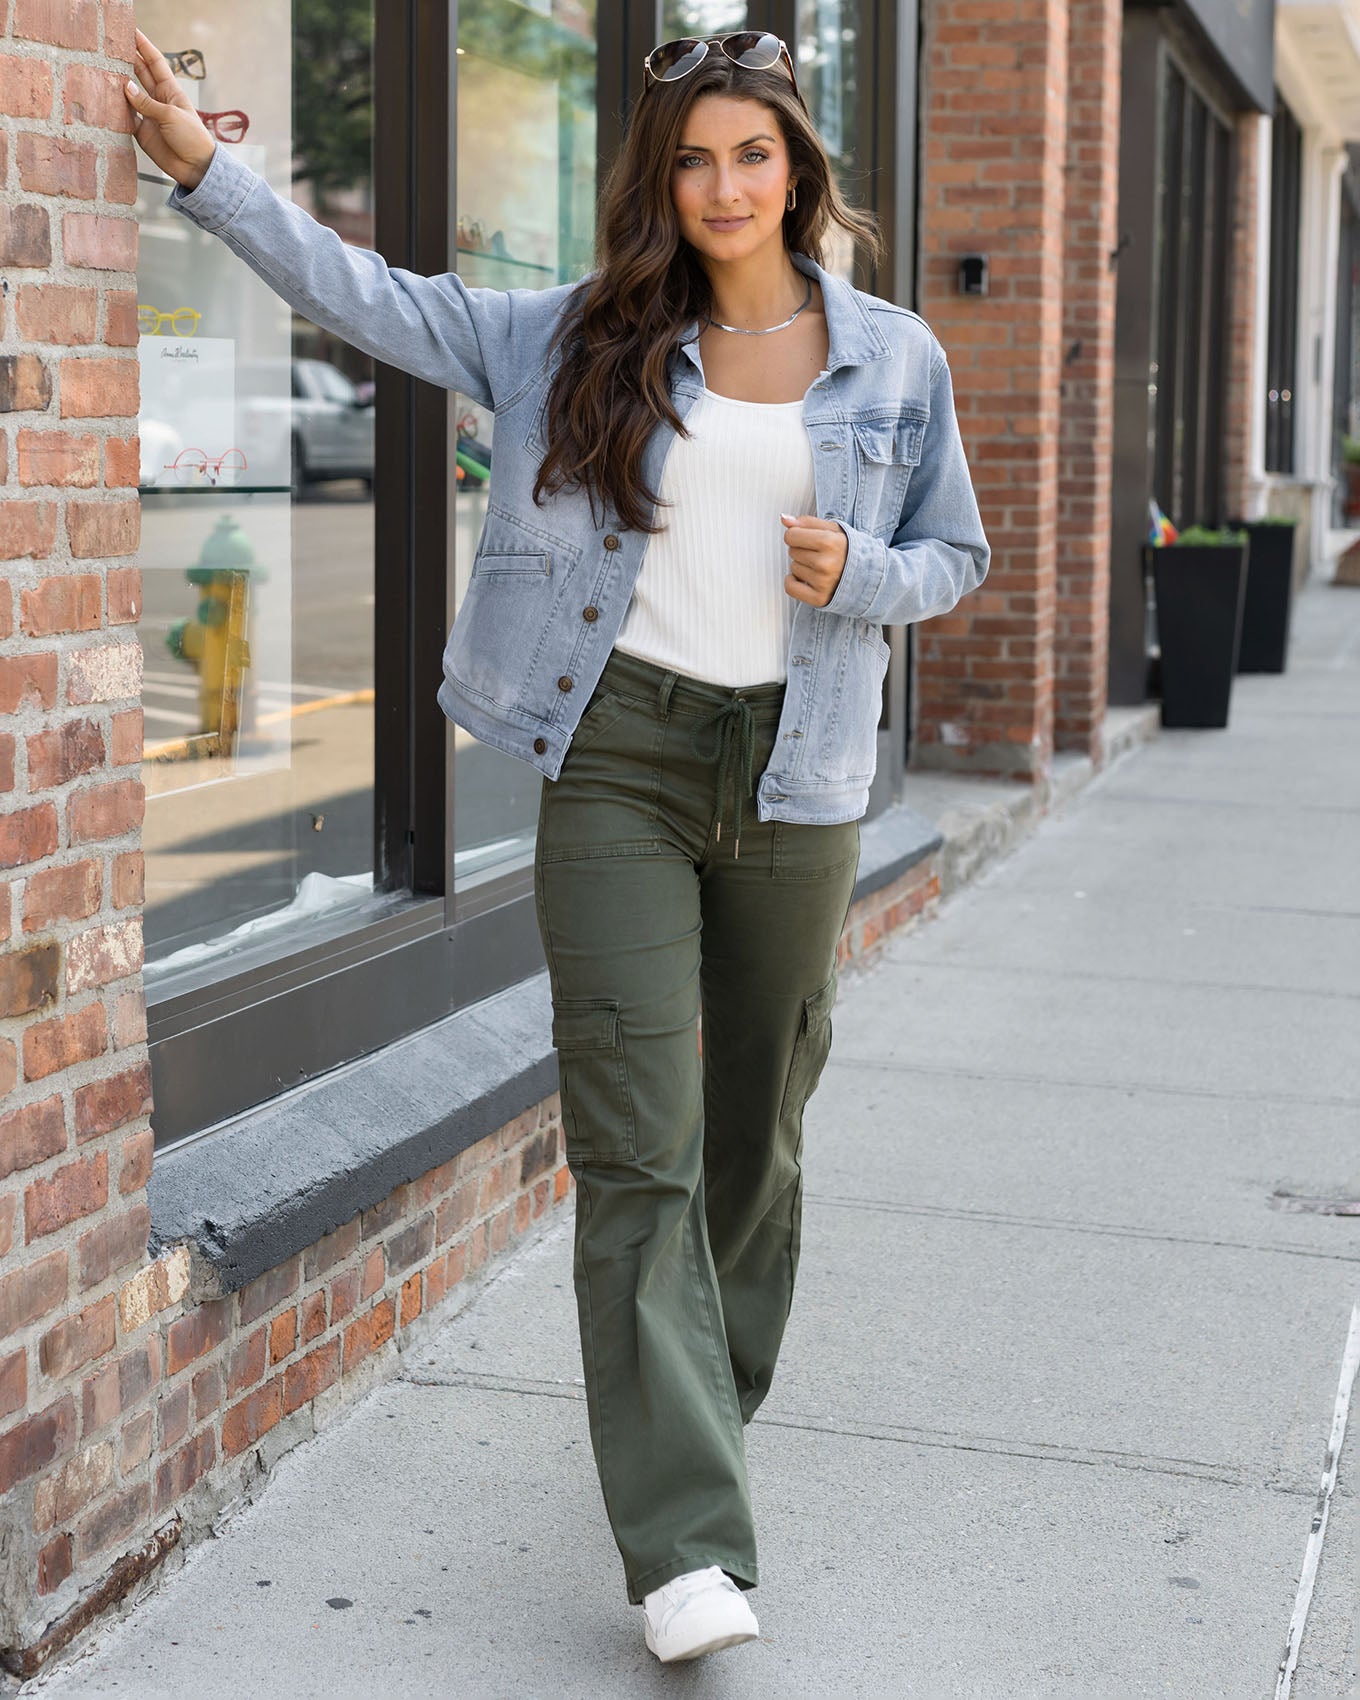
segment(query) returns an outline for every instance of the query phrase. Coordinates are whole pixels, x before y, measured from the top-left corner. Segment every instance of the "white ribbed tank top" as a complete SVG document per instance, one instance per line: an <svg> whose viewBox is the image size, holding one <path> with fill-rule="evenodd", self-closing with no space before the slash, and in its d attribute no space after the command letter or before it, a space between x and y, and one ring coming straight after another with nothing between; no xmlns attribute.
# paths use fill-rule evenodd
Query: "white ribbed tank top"
<svg viewBox="0 0 1360 1700"><path fill-rule="evenodd" d="M732 688L786 680L788 644L795 603L783 587L789 559L780 513L801 514L814 511L815 483L811 446L802 416L803 401L757 404L703 390L685 419L691 437L676 437L663 467L659 495L675 505L657 512L667 528L650 537L615 647L623 652L704 681Z"/></svg>

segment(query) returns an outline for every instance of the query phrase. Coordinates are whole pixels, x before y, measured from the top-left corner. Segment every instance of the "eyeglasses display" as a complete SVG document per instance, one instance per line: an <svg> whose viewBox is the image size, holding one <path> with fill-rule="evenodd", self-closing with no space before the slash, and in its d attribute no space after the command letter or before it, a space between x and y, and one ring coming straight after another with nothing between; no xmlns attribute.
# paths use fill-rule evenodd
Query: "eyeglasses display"
<svg viewBox="0 0 1360 1700"><path fill-rule="evenodd" d="M243 140L248 130L250 121L246 113L238 109L231 109L220 112L199 111L198 115L215 139L228 143L238 143Z"/></svg>
<svg viewBox="0 0 1360 1700"><path fill-rule="evenodd" d="M174 474L174 482L185 487L194 487L206 484L215 486L222 482L232 483L236 472L246 470L248 463L242 450L232 447L216 457L210 457L200 448L183 449L164 469Z"/></svg>
<svg viewBox="0 0 1360 1700"><path fill-rule="evenodd" d="M138 304L138 331L143 335L160 335L165 324L170 326L172 336L191 337L197 332L202 316L197 310L186 306L169 311L161 311L147 304Z"/></svg>

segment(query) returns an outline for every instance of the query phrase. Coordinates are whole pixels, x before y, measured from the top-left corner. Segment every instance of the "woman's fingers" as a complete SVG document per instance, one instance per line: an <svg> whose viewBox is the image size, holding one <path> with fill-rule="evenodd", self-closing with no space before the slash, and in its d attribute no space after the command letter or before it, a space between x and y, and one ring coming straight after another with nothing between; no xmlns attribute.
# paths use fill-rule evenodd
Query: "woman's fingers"
<svg viewBox="0 0 1360 1700"><path fill-rule="evenodd" d="M164 55L139 28L136 32L139 55L149 74L150 82L143 78L151 92L167 104L188 104L168 62Z"/></svg>
<svg viewBox="0 0 1360 1700"><path fill-rule="evenodd" d="M138 28L135 33L138 49L155 79L172 78L173 74L166 58L150 39Z"/></svg>
<svg viewBox="0 0 1360 1700"><path fill-rule="evenodd" d="M162 120L169 116L170 109L167 104L158 100L144 88L140 87L129 79L125 85L126 96L136 112L142 117Z"/></svg>

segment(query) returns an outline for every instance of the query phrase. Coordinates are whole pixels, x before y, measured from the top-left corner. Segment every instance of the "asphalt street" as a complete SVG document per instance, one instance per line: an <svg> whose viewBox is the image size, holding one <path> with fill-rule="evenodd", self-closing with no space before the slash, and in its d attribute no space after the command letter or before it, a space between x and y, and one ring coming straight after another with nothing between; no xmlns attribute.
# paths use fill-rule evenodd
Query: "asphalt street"
<svg viewBox="0 0 1360 1700"><path fill-rule="evenodd" d="M601 1505L590 1449L571 1281L570 1211L404 1356L400 1371L279 1462L266 1491L73 1664L23 1691L58 1696L312 1697L917 1696L946 1700L1161 1696L1269 1700L1294 1616L1360 1278L1360 1216L1326 1211L1360 1196L1360 591L1313 585L1300 600L1288 673L1239 678L1226 732L1163 732L1049 817L1030 840L842 984L831 1061L807 1115L800 1281L774 1389L747 1436L760 1539L759 1642L665 1669L646 1652ZM1291 1692L1300 1700L1360 1695L1360 1411L1352 1410Z"/></svg>

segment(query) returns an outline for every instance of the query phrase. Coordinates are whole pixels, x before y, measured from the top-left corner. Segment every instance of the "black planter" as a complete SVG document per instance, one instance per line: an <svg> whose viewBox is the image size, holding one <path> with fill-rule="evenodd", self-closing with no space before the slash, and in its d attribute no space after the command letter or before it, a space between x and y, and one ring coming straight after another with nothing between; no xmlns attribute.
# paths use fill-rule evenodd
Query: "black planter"
<svg viewBox="0 0 1360 1700"><path fill-rule="evenodd" d="M1153 574L1161 668L1161 723L1168 727L1224 728L1228 723L1232 681L1237 667L1247 576L1247 543L1239 545L1144 546L1144 561Z"/></svg>
<svg viewBox="0 0 1360 1700"><path fill-rule="evenodd" d="M1289 625L1292 606L1294 541L1298 527L1292 524L1276 524L1234 520L1227 522L1234 528L1244 528L1249 534L1248 575L1237 671L1245 673L1284 673L1286 665Z"/></svg>

